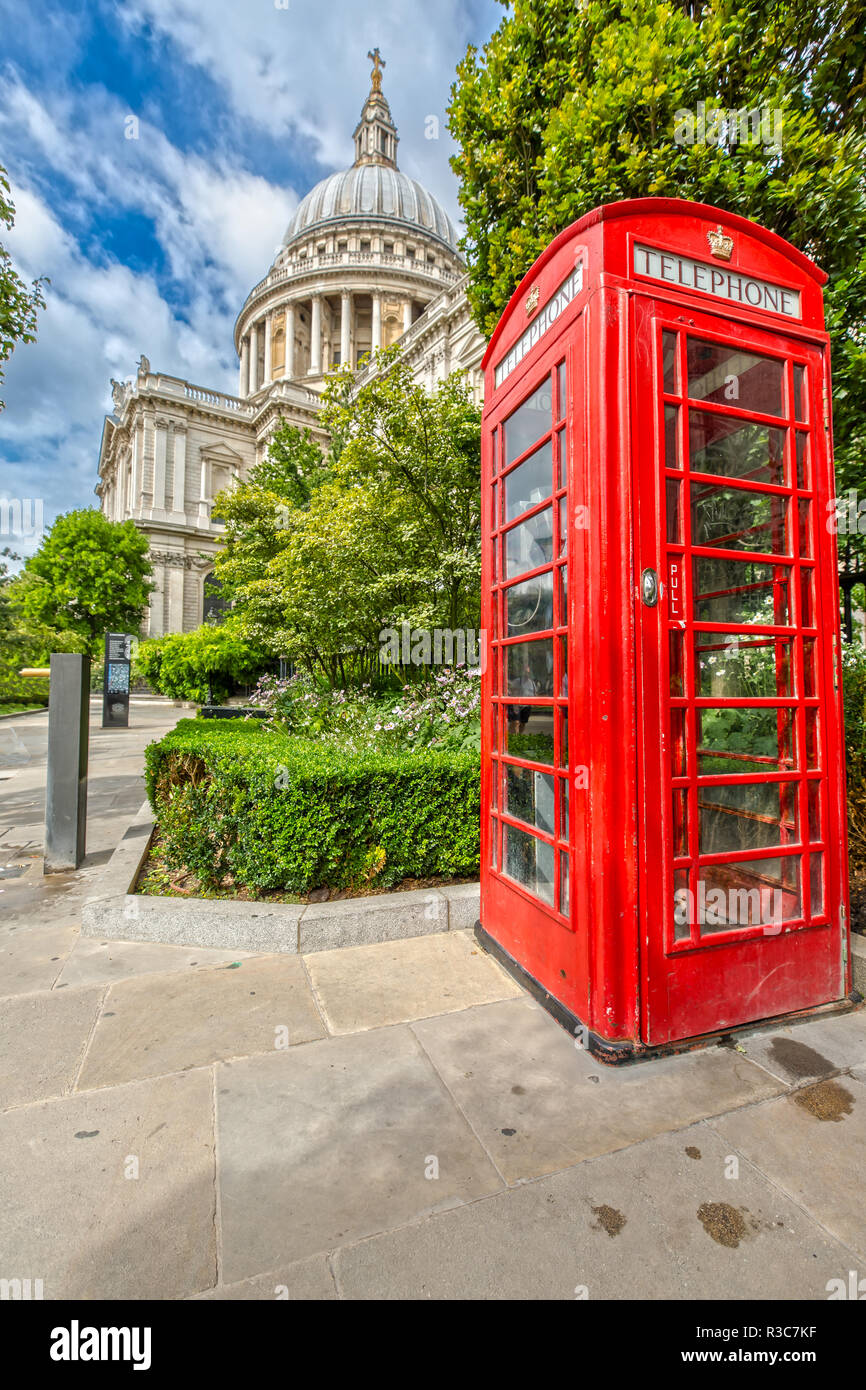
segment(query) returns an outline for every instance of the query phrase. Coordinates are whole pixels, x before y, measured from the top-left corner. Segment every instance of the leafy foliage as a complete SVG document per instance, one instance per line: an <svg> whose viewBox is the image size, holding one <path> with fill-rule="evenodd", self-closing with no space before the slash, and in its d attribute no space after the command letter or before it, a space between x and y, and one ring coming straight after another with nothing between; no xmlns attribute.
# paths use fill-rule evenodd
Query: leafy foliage
<svg viewBox="0 0 866 1390"><path fill-rule="evenodd" d="M268 656L261 646L247 640L239 630L236 622L231 618L219 625L206 624L189 633L170 634L140 642L135 661L134 674L137 679L144 679L154 692L175 699L205 704L209 692L217 703L224 701L236 685L253 683L268 663Z"/></svg>
<svg viewBox="0 0 866 1390"><path fill-rule="evenodd" d="M600 203L639 196L672 196L702 201L749 217L775 230L815 259L828 272L827 311L833 342L836 445L840 479L845 486L863 486L866 467L866 209L864 116L866 112L866 7L863 0L711 0L704 4L629 0L517 0L481 54L470 47L458 70L449 112L450 127L459 147L451 163L460 180L471 278L470 297L478 324L489 335L520 279L554 235ZM677 111L696 112L698 102L727 110L774 109L783 117L781 150L768 143L676 143Z"/></svg>
<svg viewBox="0 0 866 1390"><path fill-rule="evenodd" d="M98 655L102 649L106 630L137 632L152 586L148 578L152 570L147 556L148 542L131 521L120 523L108 520L96 509L84 509L59 515L36 553L26 561L20 588L20 601L26 620L40 627L79 634L88 653Z"/></svg>
<svg viewBox="0 0 866 1390"><path fill-rule="evenodd" d="M469 754L428 750L409 753L357 753L232 722L183 721L165 738L147 748L147 791L158 820L167 867L192 871L206 887L220 887L226 879L257 892L307 893L323 885L337 889L392 886L408 877L468 876L477 873L479 860L480 783L477 757Z"/></svg>
<svg viewBox="0 0 866 1390"><path fill-rule="evenodd" d="M38 310L45 305L43 290L44 278L34 280L29 290L12 265L11 256L0 243L0 385L4 379L4 364L11 356L17 344L35 342ZM0 224L10 229L14 223L15 209L10 197L10 186L4 169L0 166ZM0 398L0 410L4 409L4 402Z"/></svg>
<svg viewBox="0 0 866 1390"><path fill-rule="evenodd" d="M480 552L480 412L471 399L462 374L455 374L430 394L415 383L397 351L390 349L378 355L383 375L348 399L353 377L346 367L327 382L322 420L333 442L326 457L315 459L316 444L288 426L279 431L266 463L252 470L249 480L217 500L217 512L227 524L216 571L247 634L338 688L377 678L380 631L405 621L424 628L477 626L479 606Z"/></svg>

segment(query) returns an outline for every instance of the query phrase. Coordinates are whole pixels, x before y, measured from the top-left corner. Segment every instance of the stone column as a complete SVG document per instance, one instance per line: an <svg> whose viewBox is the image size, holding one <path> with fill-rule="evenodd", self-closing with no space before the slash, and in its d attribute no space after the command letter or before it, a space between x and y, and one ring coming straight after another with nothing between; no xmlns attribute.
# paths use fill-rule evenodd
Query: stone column
<svg viewBox="0 0 866 1390"><path fill-rule="evenodd" d="M174 424L174 461L173 484L173 510L178 513L185 514L186 464L186 451L187 429L185 425Z"/></svg>
<svg viewBox="0 0 866 1390"><path fill-rule="evenodd" d="M165 511L166 495L167 434L168 428L168 421L157 417L155 432L154 459L153 511Z"/></svg>
<svg viewBox="0 0 866 1390"><path fill-rule="evenodd" d="M184 557L179 555L166 565L167 625L169 632L180 632L184 631L183 611L185 566Z"/></svg>
<svg viewBox="0 0 866 1390"><path fill-rule="evenodd" d="M269 384L272 379L272 320L269 313L264 320L264 361L263 384Z"/></svg>
<svg viewBox="0 0 866 1390"><path fill-rule="evenodd" d="M382 306L381 293L374 291L372 297L372 350L374 351L382 346L382 316L381 312Z"/></svg>
<svg viewBox="0 0 866 1390"><path fill-rule="evenodd" d="M241 346L241 352L239 378L239 396L242 398L248 394L249 388L249 337L244 337Z"/></svg>
<svg viewBox="0 0 866 1390"><path fill-rule="evenodd" d="M206 458L202 457L201 461L200 482L199 519L199 525L209 526L210 516L208 504L208 464Z"/></svg>
<svg viewBox="0 0 866 1390"><path fill-rule="evenodd" d="M153 570L152 579L155 585L149 597L148 604L149 609L148 636L153 637L164 635L165 628L164 619L165 597L165 565L152 555Z"/></svg>
<svg viewBox="0 0 866 1390"><path fill-rule="evenodd" d="M290 302L285 311L285 355L284 376L291 379L295 373L295 307Z"/></svg>
<svg viewBox="0 0 866 1390"><path fill-rule="evenodd" d="M311 352L310 375L317 376L321 375L322 363L322 304L320 295L315 295L312 299L311 330Z"/></svg>
<svg viewBox="0 0 866 1390"><path fill-rule="evenodd" d="M250 349L249 386L249 394L253 394L258 388L258 325L254 323L251 327L249 335Z"/></svg>
<svg viewBox="0 0 866 1390"><path fill-rule="evenodd" d="M344 290L341 297L341 364L344 365L350 362L351 346L351 332L352 298L351 292Z"/></svg>
<svg viewBox="0 0 866 1390"><path fill-rule="evenodd" d="M141 462L142 458L142 440L143 424L142 417L139 416L134 426L132 445L132 493L130 505L130 513L134 514L141 508L142 474Z"/></svg>
<svg viewBox="0 0 866 1390"><path fill-rule="evenodd" d="M412 318L413 308L412 301L408 300L404 305L403 316L403 329L404 333L407 332L412 325Z"/></svg>

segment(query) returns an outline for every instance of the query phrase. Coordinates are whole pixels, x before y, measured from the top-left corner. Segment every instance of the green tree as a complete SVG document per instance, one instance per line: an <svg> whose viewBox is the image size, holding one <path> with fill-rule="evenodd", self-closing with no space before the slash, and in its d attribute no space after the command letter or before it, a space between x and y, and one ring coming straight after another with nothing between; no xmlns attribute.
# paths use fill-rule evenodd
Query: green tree
<svg viewBox="0 0 866 1390"><path fill-rule="evenodd" d="M261 645L250 642L242 633L236 620L231 615L220 625L205 624L192 632L171 634L141 642L135 660L135 675L147 681L153 690L170 698L204 703L210 696L218 703L224 701L238 684L252 684L269 666L269 657Z"/></svg>
<svg viewBox="0 0 866 1390"><path fill-rule="evenodd" d="M107 630L137 632L153 585L148 578L152 570L147 556L148 542L131 521L119 523L108 520L96 509L83 509L59 515L37 551L25 564L20 599L25 618L34 625L79 634L91 656L100 655Z"/></svg>
<svg viewBox="0 0 866 1390"><path fill-rule="evenodd" d="M707 0L706 4L628 0L515 0L512 8L481 54L471 47L459 67L449 112L449 124L459 148L451 163L459 178L471 278L470 297L478 325L489 335L518 282L553 236L595 206L618 199L645 196L674 196L714 204L766 224L816 260L829 273L828 322L833 337L837 456L841 481L862 488L866 474L866 145L866 5L863 0ZM728 111L768 107L782 115L781 149L770 143L677 143L677 111L696 111L699 102Z"/></svg>
<svg viewBox="0 0 866 1390"><path fill-rule="evenodd" d="M28 343L35 341L37 316L38 311L45 303L42 286L45 278L35 280L29 289L13 267L11 257L4 246L0 243L0 385L5 377L4 365L19 342ZM5 170L0 166L0 224L10 229L14 223L15 210L10 195L10 187ZM0 397L0 411L4 408L4 401Z"/></svg>
<svg viewBox="0 0 866 1390"><path fill-rule="evenodd" d="M217 509L227 526L215 568L247 631L277 654L286 654L335 685L370 678L377 672L379 632L407 620L417 627L474 627L478 622L479 552L480 413L458 373L429 393L415 383L394 349L379 354L382 375L352 395L353 374L347 367L332 375L326 388L322 418L333 442L326 456L315 459L299 431L280 430L268 460L251 471L249 481L218 499Z"/></svg>

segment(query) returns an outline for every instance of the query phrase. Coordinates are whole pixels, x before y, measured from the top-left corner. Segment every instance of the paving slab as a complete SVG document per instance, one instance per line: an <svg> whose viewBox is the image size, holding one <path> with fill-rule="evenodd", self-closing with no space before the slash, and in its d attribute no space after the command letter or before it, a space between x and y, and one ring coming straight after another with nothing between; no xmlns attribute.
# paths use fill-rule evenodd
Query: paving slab
<svg viewBox="0 0 866 1390"><path fill-rule="evenodd" d="M776 1029L739 1036L737 1040L748 1058L758 1063L787 1084L796 1085L827 1076L839 1070L866 1063L866 1010L862 1007L853 1012L833 1018L811 1020Z"/></svg>
<svg viewBox="0 0 866 1390"><path fill-rule="evenodd" d="M67 959L79 936L77 925L63 924L0 931L0 995L4 996L50 989L59 976Z"/></svg>
<svg viewBox="0 0 866 1390"><path fill-rule="evenodd" d="M251 953L212 949L109 940L103 941L80 936L59 972L58 983L73 985L93 983L107 983L144 974L163 973L230 963L236 960L252 959Z"/></svg>
<svg viewBox="0 0 866 1390"><path fill-rule="evenodd" d="M468 1206L336 1251L332 1261L341 1297L354 1299L589 1300L590 1309L572 1314L573 1325L588 1332L592 1325L591 1303L600 1300L729 1300L826 1299L827 1280L846 1275L851 1254L745 1163L736 1181L724 1178L726 1147L703 1123L588 1162L559 1174L515 1187Z"/></svg>
<svg viewBox="0 0 866 1390"><path fill-rule="evenodd" d="M273 1051L276 1045L292 1045L324 1036L325 1030L299 959L278 955L177 974L150 975L122 981L110 987L82 1069L78 1089L87 1089L204 1066L217 1060Z"/></svg>
<svg viewBox="0 0 866 1390"><path fill-rule="evenodd" d="M477 1134L508 1183L539 1176L688 1124L703 1117L779 1093L783 1085L733 1050L716 1048L614 1068L595 1061L532 1000L522 998L423 1021L410 1025Z"/></svg>
<svg viewBox="0 0 866 1390"><path fill-rule="evenodd" d="M864 1201L864 1175L866 1171L866 1072L823 1081L765 1104L734 1112L711 1122L714 1131L817 1219L827 1230L857 1253L866 1274L866 1205Z"/></svg>
<svg viewBox="0 0 866 1390"><path fill-rule="evenodd" d="M278 1055L225 1064L216 1069L223 1281L229 1284L442 1209L469 1201L500 1188L501 1180L409 1030L401 1026L313 1043Z"/></svg>
<svg viewBox="0 0 866 1390"><path fill-rule="evenodd" d="M496 962L479 949L468 932L452 932L312 954L304 959L330 1032L344 1034L430 1016L521 995L522 991Z"/></svg>
<svg viewBox="0 0 866 1390"><path fill-rule="evenodd" d="M71 1089L96 1018L104 991L97 986L64 992L44 991L5 998L0 1009L0 1109L29 1104L63 1094Z"/></svg>
<svg viewBox="0 0 866 1390"><path fill-rule="evenodd" d="M337 1296L334 1280L326 1256L315 1256L275 1271L229 1285L220 1285L194 1296L194 1301L318 1301L335 1300Z"/></svg>
<svg viewBox="0 0 866 1390"><path fill-rule="evenodd" d="M3 1277L42 1278L45 1299L178 1299L205 1288L217 1280L214 1225L213 1076L209 1070L64 1098L0 1116L0 1246Z"/></svg>

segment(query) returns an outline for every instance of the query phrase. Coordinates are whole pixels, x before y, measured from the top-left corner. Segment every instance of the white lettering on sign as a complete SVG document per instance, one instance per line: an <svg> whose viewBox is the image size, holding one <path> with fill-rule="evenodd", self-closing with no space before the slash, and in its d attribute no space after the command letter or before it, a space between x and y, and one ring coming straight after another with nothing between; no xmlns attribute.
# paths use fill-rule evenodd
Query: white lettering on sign
<svg viewBox="0 0 866 1390"><path fill-rule="evenodd" d="M793 318L801 317L800 292L747 275L636 243L633 248L633 267L635 274L645 275L676 287L711 295L755 309L772 311Z"/></svg>
<svg viewBox="0 0 866 1390"><path fill-rule="evenodd" d="M583 264L581 261L560 288L546 304L507 355L495 369L495 388L498 388L538 342L581 291L583 283Z"/></svg>

